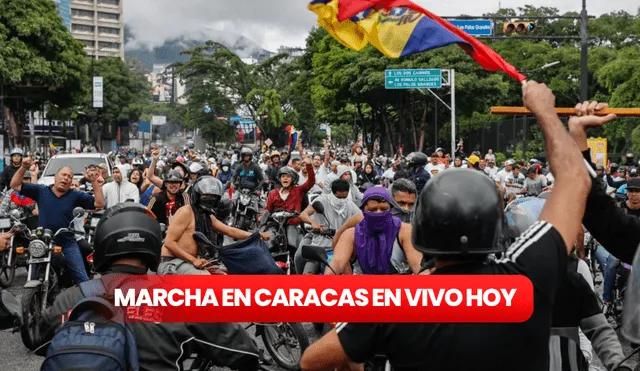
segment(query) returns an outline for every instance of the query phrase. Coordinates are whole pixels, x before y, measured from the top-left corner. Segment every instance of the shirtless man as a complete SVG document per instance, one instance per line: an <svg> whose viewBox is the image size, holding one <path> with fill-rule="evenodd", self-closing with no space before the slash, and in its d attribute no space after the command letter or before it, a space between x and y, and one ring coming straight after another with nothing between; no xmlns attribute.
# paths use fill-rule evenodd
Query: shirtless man
<svg viewBox="0 0 640 371"><path fill-rule="evenodd" d="M162 250L162 256L160 265L158 269L159 274L209 275L208 271L204 269L208 262L200 256L197 243L192 236L195 231L203 233L211 241L216 242L216 233L221 233L234 239L241 240L249 238L252 234L226 225L214 217L214 212L223 195L224 189L222 183L216 178L209 176L203 176L192 186L192 202L190 206L180 208L173 216L172 221L169 226ZM260 236L265 240L269 240L269 233L264 233Z"/></svg>

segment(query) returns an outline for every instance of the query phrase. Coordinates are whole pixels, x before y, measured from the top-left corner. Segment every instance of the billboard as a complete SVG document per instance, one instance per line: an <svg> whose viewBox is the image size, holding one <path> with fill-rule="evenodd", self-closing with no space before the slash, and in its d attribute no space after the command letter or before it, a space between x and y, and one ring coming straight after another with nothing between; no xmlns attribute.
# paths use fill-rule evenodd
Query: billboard
<svg viewBox="0 0 640 371"><path fill-rule="evenodd" d="M103 85L103 78L98 76L94 76L93 79L93 108L103 108L104 104Z"/></svg>

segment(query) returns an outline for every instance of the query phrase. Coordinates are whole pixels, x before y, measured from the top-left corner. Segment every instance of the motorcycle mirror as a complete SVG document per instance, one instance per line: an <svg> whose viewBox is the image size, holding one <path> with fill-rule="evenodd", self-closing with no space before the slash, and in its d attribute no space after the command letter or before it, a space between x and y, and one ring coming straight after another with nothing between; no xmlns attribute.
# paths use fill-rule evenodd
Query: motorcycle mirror
<svg viewBox="0 0 640 371"><path fill-rule="evenodd" d="M313 202L312 206L315 211L320 214L324 214L324 207L322 203L318 201L314 201L316 202Z"/></svg>
<svg viewBox="0 0 640 371"><path fill-rule="evenodd" d="M302 245L302 255L304 259L325 264L325 265L330 267L327 258L327 254L325 248L320 246L306 245ZM332 271L334 270L330 268Z"/></svg>
<svg viewBox="0 0 640 371"><path fill-rule="evenodd" d="M198 243L201 243L210 246L214 246L213 244L203 233L199 232L194 232L192 236L194 240Z"/></svg>
<svg viewBox="0 0 640 371"><path fill-rule="evenodd" d="M163 234L166 230L166 224L162 223L159 223L161 231Z"/></svg>
<svg viewBox="0 0 640 371"><path fill-rule="evenodd" d="M85 210L81 207L77 207L73 209L73 215L76 219L77 218L84 216L85 212Z"/></svg>
<svg viewBox="0 0 640 371"><path fill-rule="evenodd" d="M10 211L10 216L14 221L19 221L21 214L19 210L15 209Z"/></svg>

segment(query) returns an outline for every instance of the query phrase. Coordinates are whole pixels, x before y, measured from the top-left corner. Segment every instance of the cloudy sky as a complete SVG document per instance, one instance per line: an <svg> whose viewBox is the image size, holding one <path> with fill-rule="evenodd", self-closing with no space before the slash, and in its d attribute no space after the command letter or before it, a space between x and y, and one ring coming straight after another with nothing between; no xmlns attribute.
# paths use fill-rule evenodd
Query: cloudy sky
<svg viewBox="0 0 640 371"><path fill-rule="evenodd" d="M280 45L295 46L303 46L308 31L316 24L316 15L307 9L308 2L303 0L123 0L126 23L130 26L136 40L136 44L159 45L168 39L185 35L201 34L210 32L217 35L227 34L231 42L240 34L252 40L267 50L275 51ZM441 16L455 16L461 14L461 9L465 14L476 15L497 10L501 0L457 0L451 1L413 0L418 4ZM635 15L638 10L638 0L587 0L587 8L590 14L597 15L623 9ZM559 8L561 12L570 11L581 11L581 0L502 0L502 6L514 8L528 4L539 6L551 6Z"/></svg>

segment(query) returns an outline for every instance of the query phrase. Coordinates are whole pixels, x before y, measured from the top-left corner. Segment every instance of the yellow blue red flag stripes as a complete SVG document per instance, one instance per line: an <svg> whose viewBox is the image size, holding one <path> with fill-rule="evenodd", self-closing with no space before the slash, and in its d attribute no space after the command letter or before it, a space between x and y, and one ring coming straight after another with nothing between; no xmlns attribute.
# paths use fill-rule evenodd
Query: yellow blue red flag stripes
<svg viewBox="0 0 640 371"><path fill-rule="evenodd" d="M289 134L288 147L290 152L294 151L297 145L298 145L298 141L301 140L302 132L295 129L295 127L291 125L290 125L285 128L285 129Z"/></svg>
<svg viewBox="0 0 640 371"><path fill-rule="evenodd" d="M484 68L489 71L502 71L521 82L527 78L489 47L445 20L407 0L314 0L308 5L309 9L318 15L318 24L324 27L334 38L347 47L356 50L361 50L370 43L385 55L391 58L397 58L453 44L457 44Z"/></svg>

